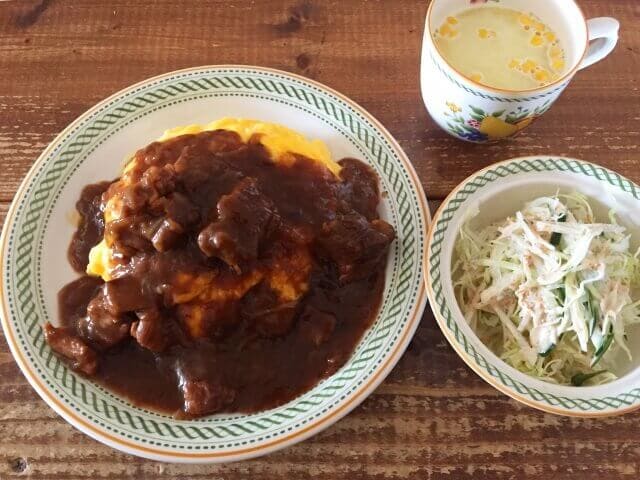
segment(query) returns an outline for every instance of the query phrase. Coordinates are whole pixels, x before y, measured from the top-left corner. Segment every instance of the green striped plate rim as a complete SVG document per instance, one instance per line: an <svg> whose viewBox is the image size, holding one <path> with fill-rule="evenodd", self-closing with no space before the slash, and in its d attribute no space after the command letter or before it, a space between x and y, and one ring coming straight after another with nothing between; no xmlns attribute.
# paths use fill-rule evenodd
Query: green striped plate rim
<svg viewBox="0 0 640 480"><path fill-rule="evenodd" d="M424 239L429 217L421 187L404 153L384 128L360 107L339 94L317 83L281 71L252 67L223 66L195 68L159 76L124 90L98 105L77 120L55 140L36 163L16 196L3 231L3 326L13 352L27 377L49 404L80 429L108 444L136 454L153 458L191 461L193 457L205 462L254 456L275 449L278 439L298 436L286 444L305 438L351 410L380 382L400 356L414 332L425 304L421 268L425 248ZM55 319L55 312L45 304L41 274L42 252L48 248L66 249L66 245L45 245L44 236L52 209L56 206L61 192L89 155L117 132L155 112L180 103L191 104L210 97L257 99L287 106L314 117L341 134L361 153L361 158L374 167L379 176L389 204L390 219L398 234L390 255L390 265L382 306L374 324L358 345L352 357L341 370L292 402L275 409L250 415L216 415L192 421L182 421L137 407L68 369L52 352L44 341L40 327L47 320Z"/></svg>

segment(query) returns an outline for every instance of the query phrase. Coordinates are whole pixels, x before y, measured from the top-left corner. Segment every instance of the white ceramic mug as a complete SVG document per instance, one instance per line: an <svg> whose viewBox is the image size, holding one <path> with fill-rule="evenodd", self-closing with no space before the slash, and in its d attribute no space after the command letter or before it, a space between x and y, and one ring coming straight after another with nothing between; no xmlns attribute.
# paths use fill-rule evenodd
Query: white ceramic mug
<svg viewBox="0 0 640 480"><path fill-rule="evenodd" d="M605 17L586 20L578 5L572 0L490 0L432 0L427 13L425 30L423 40L421 66L421 89L424 102L431 116L441 128L457 138L478 143L484 143L509 137L516 134L549 109L571 80L577 71L602 59L614 49L618 38L619 22L612 18ZM490 5L508 8L527 13L532 13L555 32L565 52L566 72L554 82L539 88L520 91L494 88L476 82L458 72L440 54L434 42L434 31L450 16L454 16L469 8L485 8Z"/></svg>

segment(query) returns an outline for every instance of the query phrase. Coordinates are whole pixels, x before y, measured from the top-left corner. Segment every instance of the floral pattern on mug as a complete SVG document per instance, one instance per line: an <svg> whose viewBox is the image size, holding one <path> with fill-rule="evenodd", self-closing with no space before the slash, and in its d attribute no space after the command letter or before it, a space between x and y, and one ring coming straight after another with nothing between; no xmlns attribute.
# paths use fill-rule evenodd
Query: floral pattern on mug
<svg viewBox="0 0 640 480"><path fill-rule="evenodd" d="M448 131L453 135L469 141L480 143L502 139L514 135L526 127L551 106L550 100L532 110L520 106L515 110L508 112L504 110L496 111L492 113L486 112L482 109L472 105L468 105L468 115L464 115L463 108L452 102L446 101L448 111L443 114L449 118L447 122Z"/></svg>

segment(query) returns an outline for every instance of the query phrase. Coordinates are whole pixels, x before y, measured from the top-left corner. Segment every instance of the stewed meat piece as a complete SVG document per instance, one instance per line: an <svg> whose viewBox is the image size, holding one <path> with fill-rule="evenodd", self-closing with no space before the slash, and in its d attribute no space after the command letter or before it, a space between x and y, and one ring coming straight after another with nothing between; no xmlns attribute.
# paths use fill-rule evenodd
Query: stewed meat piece
<svg viewBox="0 0 640 480"><path fill-rule="evenodd" d="M147 308L153 304L153 299L149 298L149 292L146 292L142 285L144 279L131 275L125 275L121 277L104 283L99 294L96 298L103 302L104 308L114 316Z"/></svg>
<svg viewBox="0 0 640 480"><path fill-rule="evenodd" d="M369 166L356 159L350 158L345 158L339 162L342 168L340 174L342 181L340 188L343 204L343 208L352 209L364 216L369 220L377 219L377 211L379 199L379 192L378 179L374 170Z"/></svg>
<svg viewBox="0 0 640 480"><path fill-rule="evenodd" d="M161 352L166 349L170 341L170 337L167 326L159 311L155 309L148 309L137 313L138 319L131 324L130 331L131 336L143 347L155 352Z"/></svg>
<svg viewBox="0 0 640 480"><path fill-rule="evenodd" d="M175 361L175 369L179 386L183 399L183 406L182 411L188 415L199 416L214 413L223 409L233 402L237 392L223 381L221 372L213 365L205 369L201 359L207 352L189 351Z"/></svg>
<svg viewBox="0 0 640 480"><path fill-rule="evenodd" d="M217 412L232 403L236 395L235 391L219 383L215 383L204 380L186 380L181 383L181 388L184 398L184 412L191 415L200 416Z"/></svg>
<svg viewBox="0 0 640 480"><path fill-rule="evenodd" d="M198 244L203 252L210 257L217 257L238 271L242 271L241 266L248 262L256 259L261 242L268 232L268 227L275 214L275 207L271 201L259 191L255 178L245 178L235 187L231 193L222 197L217 205L217 219L205 227L198 236Z"/></svg>
<svg viewBox="0 0 640 480"><path fill-rule="evenodd" d="M389 246L395 237L395 233L392 227L385 221L377 219L370 222L363 216L355 212L342 215L338 215L336 219L323 225L323 231L318 240L321 251L337 264L342 282L348 282L367 277L375 271L386 257Z"/></svg>
<svg viewBox="0 0 640 480"><path fill-rule="evenodd" d="M90 375L95 374L98 366L98 358L95 351L77 336L66 328L57 328L47 322L43 329L46 341L56 353L67 359L72 369Z"/></svg>
<svg viewBox="0 0 640 480"><path fill-rule="evenodd" d="M78 272L84 273L88 262L90 249L101 240L104 232L104 219L101 213L101 201L102 195L108 188L111 182L106 181L94 184L90 184L83 188L79 199L76 203L76 208L80 216L80 220L76 231L69 246L68 253L68 258L73 269Z"/></svg>
<svg viewBox="0 0 640 480"><path fill-rule="evenodd" d="M78 333L83 339L99 349L106 349L117 344L127 337L129 329L129 325L121 315L116 315L110 312L105 304L105 297L100 293L89 302L86 315L78 319L77 324Z"/></svg>

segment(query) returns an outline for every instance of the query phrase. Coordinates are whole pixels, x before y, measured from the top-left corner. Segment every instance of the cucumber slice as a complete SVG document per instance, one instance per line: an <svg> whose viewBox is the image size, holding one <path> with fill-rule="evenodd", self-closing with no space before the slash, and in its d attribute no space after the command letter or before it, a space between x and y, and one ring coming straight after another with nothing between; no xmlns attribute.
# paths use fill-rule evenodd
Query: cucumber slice
<svg viewBox="0 0 640 480"><path fill-rule="evenodd" d="M554 246L559 246L561 239L561 234L557 232L553 232L550 238L550 239L549 243ZM558 219L558 222L562 223L567 221L566 220L566 214L562 214Z"/></svg>
<svg viewBox="0 0 640 480"><path fill-rule="evenodd" d="M588 299L586 303L587 310L589 311L591 316L588 328L590 339L593 334L595 330L596 326L596 322L598 317L598 311L594 300L587 290L587 295Z"/></svg>
<svg viewBox="0 0 640 480"><path fill-rule="evenodd" d="M596 376L607 372L607 370L601 370L596 372L590 373L583 373L575 374L571 379L571 384L574 386L582 386L584 382Z"/></svg>
<svg viewBox="0 0 640 480"><path fill-rule="evenodd" d="M600 360L604 354L608 349L612 343L614 338L613 329L612 326L609 331L601 345L597 348L590 366L592 367L596 365Z"/></svg>

